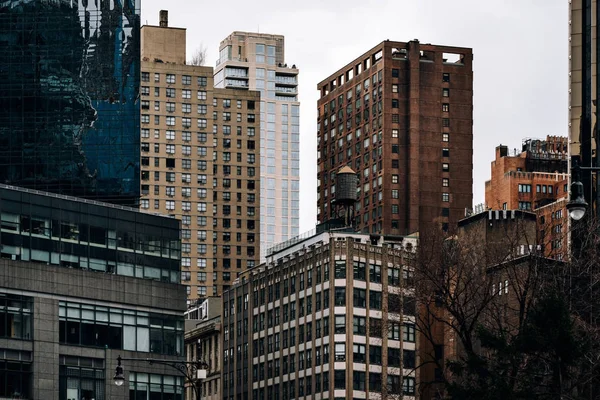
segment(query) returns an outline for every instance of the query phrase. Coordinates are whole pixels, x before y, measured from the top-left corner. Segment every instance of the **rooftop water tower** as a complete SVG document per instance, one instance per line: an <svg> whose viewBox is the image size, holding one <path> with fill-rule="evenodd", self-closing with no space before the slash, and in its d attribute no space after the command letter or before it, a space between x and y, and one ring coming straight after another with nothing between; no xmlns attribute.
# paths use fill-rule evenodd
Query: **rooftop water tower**
<svg viewBox="0 0 600 400"><path fill-rule="evenodd" d="M335 199L333 204L335 217L343 219L345 226L353 226L354 224L355 204L357 200L357 194L358 176L349 166L345 166L337 172L335 188L336 190Z"/></svg>

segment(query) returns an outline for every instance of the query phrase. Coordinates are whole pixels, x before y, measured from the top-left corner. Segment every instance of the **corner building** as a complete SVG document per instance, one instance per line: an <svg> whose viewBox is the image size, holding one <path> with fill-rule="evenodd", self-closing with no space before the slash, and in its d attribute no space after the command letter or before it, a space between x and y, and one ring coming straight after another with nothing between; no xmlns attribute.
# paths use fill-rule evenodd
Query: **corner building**
<svg viewBox="0 0 600 400"><path fill-rule="evenodd" d="M334 217L335 174L343 166L349 166L360 175L358 201L356 205L356 225L364 232L403 235L422 230L424 224L438 223L444 230L464 216L465 210L472 205L473 95L472 49L422 44L415 40L407 43L384 41L319 83L318 120L317 191L318 223Z"/></svg>
<svg viewBox="0 0 600 400"><path fill-rule="evenodd" d="M299 71L295 64L286 64L284 36L278 35L235 31L221 42L215 76L215 87L258 90L261 94L260 112L261 116L260 129L261 205L260 212L261 262L264 262L268 249L299 234L300 136L299 124L300 112L300 104L298 100L298 79Z"/></svg>
<svg viewBox="0 0 600 400"><path fill-rule="evenodd" d="M320 233L288 245L268 257L268 262L244 273L232 288L223 295L223 326L222 399L262 400L381 398L414 398L417 378L414 370L416 363L415 302L410 263L413 252L374 242L370 236L337 230ZM405 238L405 249L415 248L416 239Z"/></svg>
<svg viewBox="0 0 600 400"><path fill-rule="evenodd" d="M141 210L148 212L158 212L175 216L182 223L182 281L186 286L189 300L220 295L235 279L240 272L257 264L259 259L260 161L260 128L259 93L255 91L213 88L213 68L186 64L186 29L168 27L168 13L161 11L161 26L142 26L141 124Z"/></svg>
<svg viewBox="0 0 600 400"><path fill-rule="evenodd" d="M42 400L88 399L111 400L168 398L175 400L184 400L184 383L181 374L165 366L147 363L146 358L153 358L183 361L184 333L185 290L179 282L180 256L179 222L173 218L144 214L135 209L64 196L0 185L0 398ZM137 359L123 362L125 382L123 386L116 386L113 381L118 356Z"/></svg>

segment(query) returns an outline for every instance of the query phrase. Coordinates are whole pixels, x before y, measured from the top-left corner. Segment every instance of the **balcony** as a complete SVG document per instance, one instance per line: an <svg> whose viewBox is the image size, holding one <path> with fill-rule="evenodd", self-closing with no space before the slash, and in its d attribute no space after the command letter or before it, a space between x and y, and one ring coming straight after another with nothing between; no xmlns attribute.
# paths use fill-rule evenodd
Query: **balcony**
<svg viewBox="0 0 600 400"><path fill-rule="evenodd" d="M275 91L277 95L291 96L295 96L299 93L298 92L296 87L291 87L275 86Z"/></svg>
<svg viewBox="0 0 600 400"><path fill-rule="evenodd" d="M286 86L296 86L298 85L297 78L296 76L284 76L276 75L276 77L275 81L277 85Z"/></svg>
<svg viewBox="0 0 600 400"><path fill-rule="evenodd" d="M228 88L248 89L249 87L248 81L246 81L238 79L226 79L225 82L225 87Z"/></svg>
<svg viewBox="0 0 600 400"><path fill-rule="evenodd" d="M240 62L245 63L243 62L248 62L248 59L246 58L241 57L237 56L239 57L228 57L216 60L216 66L218 66L223 63L227 61L231 61Z"/></svg>

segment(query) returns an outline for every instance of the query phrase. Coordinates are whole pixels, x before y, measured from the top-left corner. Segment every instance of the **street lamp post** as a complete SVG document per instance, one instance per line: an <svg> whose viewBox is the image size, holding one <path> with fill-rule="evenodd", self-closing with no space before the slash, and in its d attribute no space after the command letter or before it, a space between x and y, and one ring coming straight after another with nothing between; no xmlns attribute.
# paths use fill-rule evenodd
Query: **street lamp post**
<svg viewBox="0 0 600 400"><path fill-rule="evenodd" d="M576 160L572 169L571 199L567 205L567 209L571 218L576 221L582 219L585 214L588 205L584 197L584 188L583 183L579 180L581 179L580 174L581 169L592 171L600 171L600 167L587 167L581 168L578 164Z"/></svg>
<svg viewBox="0 0 600 400"><path fill-rule="evenodd" d="M120 356L117 357L117 365L115 369L114 382L116 386L122 386L125 380L124 375L124 370L122 365L122 361L140 361L147 362L151 365L156 364L168 366L180 372L184 377L187 382L190 382L194 392L196 400L201 400L201 390L196 384L196 379L202 379L206 377L206 373L209 367L208 364L202 361L178 361L158 359L148 358L123 358Z"/></svg>

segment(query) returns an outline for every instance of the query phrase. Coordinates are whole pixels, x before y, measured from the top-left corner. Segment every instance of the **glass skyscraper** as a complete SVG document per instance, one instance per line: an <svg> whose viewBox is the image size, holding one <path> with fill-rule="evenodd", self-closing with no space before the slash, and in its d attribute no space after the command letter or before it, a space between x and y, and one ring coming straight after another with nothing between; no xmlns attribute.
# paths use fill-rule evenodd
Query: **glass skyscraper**
<svg viewBox="0 0 600 400"><path fill-rule="evenodd" d="M0 0L0 117L0 182L7 184L121 204L136 205L139 201L139 98L140 30L140 0L89 1L83 0Z"/></svg>
<svg viewBox="0 0 600 400"><path fill-rule="evenodd" d="M261 207L260 212L260 241L261 263L265 260L270 248L299 234L300 146L300 104L298 100L298 80L299 70L294 64L288 65L285 61L284 36L278 35L235 31L222 41L214 79L215 87L256 90L261 93L260 164L261 179L260 184Z"/></svg>

